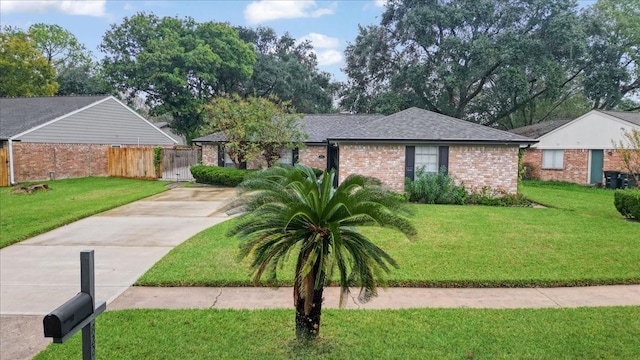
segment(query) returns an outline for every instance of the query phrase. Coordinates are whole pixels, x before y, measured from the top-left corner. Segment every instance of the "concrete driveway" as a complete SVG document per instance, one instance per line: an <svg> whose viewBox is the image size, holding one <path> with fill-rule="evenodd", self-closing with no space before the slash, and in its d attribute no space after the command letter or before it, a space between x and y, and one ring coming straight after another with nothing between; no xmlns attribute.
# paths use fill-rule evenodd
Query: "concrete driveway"
<svg viewBox="0 0 640 360"><path fill-rule="evenodd" d="M18 346L17 342L32 338L49 343L43 338L42 317L76 294L80 289L80 250L95 250L95 266L96 301L112 302L153 265L173 248L197 233L229 218L221 209L237 195L235 189L208 187L175 188L161 194L114 209L73 223L0 250L0 319L1 323L0 356L2 360L25 358L35 355L42 347L36 346L36 352L30 355L20 351L30 345ZM32 333L37 330L38 336Z"/></svg>

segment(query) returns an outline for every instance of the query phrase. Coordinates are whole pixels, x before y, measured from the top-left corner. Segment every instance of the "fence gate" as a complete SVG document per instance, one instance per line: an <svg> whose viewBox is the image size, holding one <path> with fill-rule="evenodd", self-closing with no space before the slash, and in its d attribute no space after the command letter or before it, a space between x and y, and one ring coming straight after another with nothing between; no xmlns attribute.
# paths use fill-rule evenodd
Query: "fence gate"
<svg viewBox="0 0 640 360"><path fill-rule="evenodd" d="M181 149L163 149L162 172L162 180L179 181L192 181L196 180L191 176L190 167L199 163L200 155L200 148L183 148Z"/></svg>

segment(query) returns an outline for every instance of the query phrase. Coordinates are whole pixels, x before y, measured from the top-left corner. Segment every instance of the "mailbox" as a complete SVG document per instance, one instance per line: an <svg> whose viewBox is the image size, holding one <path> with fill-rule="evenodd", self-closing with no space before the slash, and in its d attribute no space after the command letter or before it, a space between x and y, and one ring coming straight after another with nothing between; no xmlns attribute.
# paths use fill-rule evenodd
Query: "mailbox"
<svg viewBox="0 0 640 360"><path fill-rule="evenodd" d="M44 317L43 321L45 337L62 338L66 335L77 325L94 313L94 309L93 300L89 294L81 292L72 298L49 314Z"/></svg>

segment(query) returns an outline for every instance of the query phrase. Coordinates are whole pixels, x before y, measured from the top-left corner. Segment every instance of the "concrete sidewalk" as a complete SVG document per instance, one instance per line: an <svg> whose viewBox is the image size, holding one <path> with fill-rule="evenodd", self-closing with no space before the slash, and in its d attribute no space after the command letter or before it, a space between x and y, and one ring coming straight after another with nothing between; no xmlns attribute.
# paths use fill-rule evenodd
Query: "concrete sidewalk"
<svg viewBox="0 0 640 360"><path fill-rule="evenodd" d="M379 289L379 296L364 304L357 301L358 289L354 289L346 304L345 309L391 309L414 308L493 308L497 309L518 308L546 308L616 306L640 306L640 285L618 285L610 286L547 288L397 288ZM241 287L208 288L198 287L131 287L109 306L109 310L140 308L160 308L173 309L196 308L237 309L292 308L292 288L263 288ZM323 308L337 308L339 304L339 289L335 287L325 288Z"/></svg>

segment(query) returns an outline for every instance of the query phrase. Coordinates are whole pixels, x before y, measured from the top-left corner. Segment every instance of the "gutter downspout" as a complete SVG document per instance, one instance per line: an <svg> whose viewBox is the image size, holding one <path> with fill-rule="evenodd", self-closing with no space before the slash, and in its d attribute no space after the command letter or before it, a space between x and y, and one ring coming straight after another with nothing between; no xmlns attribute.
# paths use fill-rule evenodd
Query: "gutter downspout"
<svg viewBox="0 0 640 360"><path fill-rule="evenodd" d="M12 145L13 139L9 136L8 143L9 155L9 159L10 185L14 185L15 184L14 171L13 150L13 146Z"/></svg>

